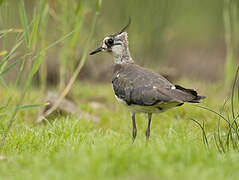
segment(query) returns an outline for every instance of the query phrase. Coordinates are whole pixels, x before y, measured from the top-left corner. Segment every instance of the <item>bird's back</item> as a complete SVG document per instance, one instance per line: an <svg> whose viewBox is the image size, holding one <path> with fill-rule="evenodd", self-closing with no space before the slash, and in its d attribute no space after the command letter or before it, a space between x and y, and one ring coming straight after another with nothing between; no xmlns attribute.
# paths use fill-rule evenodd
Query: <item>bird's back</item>
<svg viewBox="0 0 239 180"><path fill-rule="evenodd" d="M120 64L115 64L114 69L114 73L112 82L115 94L120 99L124 101L129 105L133 104L143 106L152 106L161 103L169 103L176 102L176 106L185 102L198 102L202 97L197 95L196 91L172 84L166 79L160 75L138 65L134 63L122 63Z"/></svg>

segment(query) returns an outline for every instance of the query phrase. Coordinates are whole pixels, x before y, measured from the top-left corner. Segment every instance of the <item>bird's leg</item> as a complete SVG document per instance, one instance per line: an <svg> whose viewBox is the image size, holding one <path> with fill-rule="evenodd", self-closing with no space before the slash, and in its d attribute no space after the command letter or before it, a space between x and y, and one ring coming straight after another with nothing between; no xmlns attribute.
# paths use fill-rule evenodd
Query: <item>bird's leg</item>
<svg viewBox="0 0 239 180"><path fill-rule="evenodd" d="M152 113L148 113L148 126L146 132L145 131L146 141L150 140L149 139L150 133L150 127L151 123Z"/></svg>
<svg viewBox="0 0 239 180"><path fill-rule="evenodd" d="M132 135L132 143L134 143L135 137L136 139L137 131L135 117L135 113L133 113L131 114L132 120L132 124L133 128Z"/></svg>

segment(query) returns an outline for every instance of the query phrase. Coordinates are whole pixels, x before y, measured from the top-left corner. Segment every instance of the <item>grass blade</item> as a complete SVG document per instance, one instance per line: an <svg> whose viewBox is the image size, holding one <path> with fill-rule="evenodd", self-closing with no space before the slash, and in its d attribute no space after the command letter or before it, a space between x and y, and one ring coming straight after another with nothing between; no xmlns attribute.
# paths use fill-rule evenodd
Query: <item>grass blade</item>
<svg viewBox="0 0 239 180"><path fill-rule="evenodd" d="M7 56L6 55L0 63L0 67L6 62L11 59L11 57L20 45L22 44L23 40L20 40L20 41L16 43L10 51Z"/></svg>
<svg viewBox="0 0 239 180"><path fill-rule="evenodd" d="M219 152L219 153L223 153L222 152L219 145L218 144L216 137L216 133L214 131L214 135L213 138L214 136L214 141L217 148Z"/></svg>
<svg viewBox="0 0 239 180"><path fill-rule="evenodd" d="M212 112L220 117L224 120L229 124L231 123L227 120L229 119L227 119L222 115L216 111L207 107L198 105L194 105L200 108L205 109L211 112Z"/></svg>
<svg viewBox="0 0 239 180"><path fill-rule="evenodd" d="M7 34L12 32L15 33L20 33L24 31L21 29L8 29L6 30L1 30L0 33L0 39L7 35Z"/></svg>
<svg viewBox="0 0 239 180"><path fill-rule="evenodd" d="M218 128L217 129L218 133L218 137L219 143L224 154L226 152L221 138L220 125L220 118L218 121Z"/></svg>
<svg viewBox="0 0 239 180"><path fill-rule="evenodd" d="M197 124L200 128L202 130L203 140L204 143L207 148L208 149L209 149L209 145L205 130L205 127L204 122L202 126L197 120L196 120L192 118L189 119L191 120Z"/></svg>
<svg viewBox="0 0 239 180"><path fill-rule="evenodd" d="M43 59L43 58L40 57L45 54L45 50L46 51L50 48L54 46L64 40L70 36L71 36L74 31L71 31L71 32L67 34L58 40L54 42L48 46L44 49L40 51L37 55L32 58L32 60L37 59L34 62L33 67L32 65L31 71L30 71L25 84L24 87L24 91L26 91L29 87L31 83L33 77L38 70L40 66Z"/></svg>
<svg viewBox="0 0 239 180"><path fill-rule="evenodd" d="M29 32L28 21L25 7L24 0L21 0L20 3L20 15L24 31L26 44L29 50L30 47L29 38Z"/></svg>
<svg viewBox="0 0 239 180"><path fill-rule="evenodd" d="M7 54L8 52L5 50L4 50L0 52L0 56L3 56Z"/></svg>
<svg viewBox="0 0 239 180"><path fill-rule="evenodd" d="M235 119L234 104L234 96L235 88L237 81L237 79L239 71L239 67L238 65L236 72L233 84L232 88L231 97L231 107L232 115L233 119Z"/></svg>
<svg viewBox="0 0 239 180"><path fill-rule="evenodd" d="M42 15L46 6L46 0L42 0L41 2L40 0L40 6L38 12L35 10L34 12L33 23L32 27L32 31L30 35L30 41L29 39L30 43L29 41L30 46L34 44L36 39L39 28L41 23Z"/></svg>
<svg viewBox="0 0 239 180"><path fill-rule="evenodd" d="M18 111L23 110L29 109L32 108L38 108L39 107L48 105L50 103L42 103L38 104L33 104L21 106L17 108ZM0 117L1 116L7 115L7 114L15 111L16 109L15 108L13 109L8 110L3 113L0 113Z"/></svg>
<svg viewBox="0 0 239 180"><path fill-rule="evenodd" d="M0 71L0 76L3 76L5 74L19 63L21 59L19 59L13 63L6 68L1 72Z"/></svg>

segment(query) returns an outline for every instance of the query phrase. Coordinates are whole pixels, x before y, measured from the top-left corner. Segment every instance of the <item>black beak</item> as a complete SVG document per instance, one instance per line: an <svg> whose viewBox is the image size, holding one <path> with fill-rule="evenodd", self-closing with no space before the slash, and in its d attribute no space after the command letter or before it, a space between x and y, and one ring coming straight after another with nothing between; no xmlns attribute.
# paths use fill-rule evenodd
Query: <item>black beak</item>
<svg viewBox="0 0 239 180"><path fill-rule="evenodd" d="M90 55L93 55L104 50L102 47L98 47L98 48L91 52L90 51Z"/></svg>

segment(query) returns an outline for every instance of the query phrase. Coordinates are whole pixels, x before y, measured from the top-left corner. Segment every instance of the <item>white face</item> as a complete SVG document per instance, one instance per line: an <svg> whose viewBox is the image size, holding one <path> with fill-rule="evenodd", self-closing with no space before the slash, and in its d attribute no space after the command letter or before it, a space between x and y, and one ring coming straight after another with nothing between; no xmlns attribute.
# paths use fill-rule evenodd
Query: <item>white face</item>
<svg viewBox="0 0 239 180"><path fill-rule="evenodd" d="M111 37L112 36L107 37L103 40L102 49L103 47L104 51L109 51L107 52L113 53L111 54L115 57L123 56L122 55L124 51L124 47L125 49L122 37L122 35L117 35L119 36Z"/></svg>
<svg viewBox="0 0 239 180"><path fill-rule="evenodd" d="M115 57L115 61L120 62L122 62L122 57L129 57L125 59L130 59L130 54L128 49L128 45L127 34L126 32L121 32L123 33L107 36L109 37L104 38L103 42L101 47L99 47L90 53L90 55L92 55L102 51L105 51L110 53Z"/></svg>

